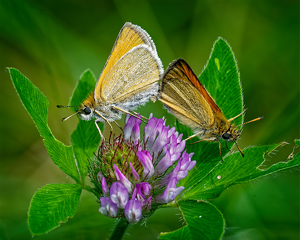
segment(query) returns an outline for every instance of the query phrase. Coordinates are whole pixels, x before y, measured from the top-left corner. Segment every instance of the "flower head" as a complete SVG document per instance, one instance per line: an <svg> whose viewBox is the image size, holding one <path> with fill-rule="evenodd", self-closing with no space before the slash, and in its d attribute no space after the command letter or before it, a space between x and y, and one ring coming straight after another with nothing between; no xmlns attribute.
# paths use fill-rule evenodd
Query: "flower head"
<svg viewBox="0 0 300 240"><path fill-rule="evenodd" d="M168 203L172 201L183 191L184 187L182 186L177 187L178 181L186 177L188 173L195 165L197 161L191 161L193 153L189 154L184 150L185 146L185 142L179 134L172 128L165 126L165 120L154 118L151 113L148 122L144 129L144 135L141 137L140 130L141 120L132 116L126 116L125 120L126 124L123 130L123 134L115 138L109 138L108 141L103 141L99 148L97 159L90 164L88 174L95 186L95 191L100 199L100 212L109 217L118 217L125 216L128 222L136 223L141 220L143 216L151 213L151 209L155 208L160 205Z"/></svg>

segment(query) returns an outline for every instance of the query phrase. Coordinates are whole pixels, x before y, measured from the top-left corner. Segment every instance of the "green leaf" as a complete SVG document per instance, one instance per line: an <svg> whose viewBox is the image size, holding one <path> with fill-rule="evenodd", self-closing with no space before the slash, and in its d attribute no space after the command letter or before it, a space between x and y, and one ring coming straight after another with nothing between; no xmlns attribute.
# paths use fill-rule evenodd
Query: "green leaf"
<svg viewBox="0 0 300 240"><path fill-rule="evenodd" d="M210 203L206 202L200 202L188 200L189 201L182 201L178 202L181 211L184 219L187 225L180 229L170 233L164 233L160 235L160 239L193 239L197 240L199 239L208 240L212 239L216 240L221 238L224 232L225 224L224 218L220 212L215 206Z"/></svg>
<svg viewBox="0 0 300 240"><path fill-rule="evenodd" d="M243 111L243 104L242 91L237 64L231 48L227 42L221 38L218 38L214 45L208 61L203 71L199 77L199 81L203 84L222 111L223 113L228 119L237 115ZM189 173L187 177L179 183L187 189L195 185L219 164L221 160L218 142L202 142L191 145L190 144L200 139L196 137L188 141L186 145L187 152L194 152L193 160L197 161L195 168ZM187 127L177 122L177 129L179 133L183 133L183 139L193 135L193 132ZM221 139L221 152L223 157L228 153L228 149L226 148L225 141ZM234 121L237 125L242 123L243 117L241 116ZM228 141L227 146L230 149L234 143Z"/></svg>
<svg viewBox="0 0 300 240"><path fill-rule="evenodd" d="M79 122L76 129L71 135L71 141L74 153L78 162L78 167L82 178L81 182L84 182L84 178L86 175L87 168L88 164L88 158L89 160L94 157L94 152L96 151L100 141L100 135L93 121L88 122L84 121L79 121Z"/></svg>
<svg viewBox="0 0 300 240"><path fill-rule="evenodd" d="M82 184L86 175L88 160L94 157L94 151L96 151L100 141L100 135L95 125L94 121L87 121L79 120L76 130L71 134L71 140L73 151L77 161L81 177ZM70 106L79 106L89 95L94 90L96 82L93 74L90 70L86 70L81 76L74 91L70 101ZM99 129L103 129L103 124L101 124Z"/></svg>
<svg viewBox="0 0 300 240"><path fill-rule="evenodd" d="M76 184L51 184L43 187L36 192L33 197L30 204L28 216L28 222L31 233L35 235L42 234L50 231L59 226L61 222L66 222L68 218L73 217L78 207L81 191L82 189L80 185Z"/></svg>
<svg viewBox="0 0 300 240"><path fill-rule="evenodd" d="M159 237L160 240L164 240L175 239L179 240L192 239L192 237L188 226L185 226L181 228L172 232L162 232Z"/></svg>
<svg viewBox="0 0 300 240"><path fill-rule="evenodd" d="M219 143L217 142L205 142L203 141L198 143L194 143L200 140L200 139L196 137L189 140L187 141L185 149L186 149L188 153L194 152L193 159L198 161L196 162L198 163L203 162L208 157L211 163L211 159L215 158L217 164L220 160L221 162L219 147ZM192 130L188 127L176 121L176 125L177 131L181 134L183 134L183 138L181 139L185 139L194 134ZM222 145L221 153L223 158L228 152L228 151L225 144L221 139ZM209 152L208 149L206 149L209 148Z"/></svg>
<svg viewBox="0 0 300 240"><path fill-rule="evenodd" d="M185 189L178 198L182 197L190 188L194 187L216 167L221 161L218 142L201 142L190 145L192 142L199 141L198 137L193 139L189 140L190 142L186 144L186 149L188 153L194 153L192 160L197 160L196 166L190 171L186 178L182 179L179 184L185 187ZM183 139L193 134L191 130L187 127L177 122L177 128L180 133L183 133ZM224 159L225 155L228 151L225 144L223 142L221 150L223 159Z"/></svg>
<svg viewBox="0 0 300 240"><path fill-rule="evenodd" d="M77 181L79 180L79 176L78 172L74 158L71 146L67 146L65 145L54 137L48 125L47 121L48 113L48 109L49 103L47 98L41 93L39 89L32 84L28 78L27 78L21 73L16 69L12 68L8 68L12 81L17 92L20 98L22 103L36 125L38 130L44 141L45 146L50 156L54 162L59 168L70 176Z"/></svg>
<svg viewBox="0 0 300 240"><path fill-rule="evenodd" d="M96 83L95 77L93 73L90 69L86 69L82 74L74 90L71 98L69 104L71 106L80 106L80 105L85 99L89 97L90 94L94 91Z"/></svg>
<svg viewBox="0 0 300 240"><path fill-rule="evenodd" d="M295 139L294 141L296 146L299 146L300 144L300 139Z"/></svg>
<svg viewBox="0 0 300 240"><path fill-rule="evenodd" d="M227 119L231 118L239 114L243 111L243 103L241 83L236 60L234 56L233 52L229 44L223 39L219 37L214 44L211 54L207 63L203 71L199 77L200 82L202 83L215 101ZM238 125L242 123L243 117L240 117L234 121Z"/></svg>
<svg viewBox="0 0 300 240"><path fill-rule="evenodd" d="M42 136L44 139L44 144L46 148L49 155L55 164L63 171L71 177L77 182L79 181L79 176L78 171L76 165L76 161L73 155L72 147L71 146L67 146L65 145L54 137L51 132L51 138L50 136L46 138Z"/></svg>
<svg viewBox="0 0 300 240"><path fill-rule="evenodd" d="M79 122L76 129L71 135L71 141L74 153L76 157L78 164L78 168L82 177L81 182L84 182L84 178L87 170L88 163L88 159L90 159L95 156L94 155L95 150L96 151L100 141L100 135L95 125L94 121L88 121L90 122L83 121L79 121Z"/></svg>
<svg viewBox="0 0 300 240"><path fill-rule="evenodd" d="M224 158L224 162L220 164L208 175L200 181L198 185L191 188L183 197L183 199L210 199L218 197L226 188L233 185L263 177L276 172L300 166L300 160L299 153L291 160L287 162L280 162L271 166L267 169L261 169L265 160L264 156L269 156L282 144L271 145L254 147L250 147L244 150L245 158L242 157L238 151Z"/></svg>

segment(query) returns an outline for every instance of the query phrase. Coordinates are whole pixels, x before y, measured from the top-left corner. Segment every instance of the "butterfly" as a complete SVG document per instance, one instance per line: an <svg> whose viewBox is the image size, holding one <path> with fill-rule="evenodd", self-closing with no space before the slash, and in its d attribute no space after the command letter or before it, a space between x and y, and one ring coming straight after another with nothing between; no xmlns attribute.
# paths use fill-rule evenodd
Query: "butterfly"
<svg viewBox="0 0 300 240"><path fill-rule="evenodd" d="M141 105L145 105L148 100L153 96L157 96L159 87L158 80L160 80L164 71L162 63L157 53L156 48L151 38L147 32L140 27L131 23L127 22L120 31L109 57L99 78L96 84L95 89L86 100L84 100L75 113L63 119L64 121L76 114L83 120L88 121L95 118L95 124L102 138L103 136L97 123L100 122L107 122L112 130L111 122L121 118L122 113L133 114L129 112ZM72 107L70 106L64 106L58 105L58 107Z"/></svg>
<svg viewBox="0 0 300 240"><path fill-rule="evenodd" d="M189 140L197 135L201 140L199 141L215 141L219 142L219 147L221 159L222 159L221 150L221 144L220 139L223 139L227 141L234 141L243 157L245 156L235 141L240 137L241 131L238 127L233 124L232 121L243 114L246 110L231 119L226 118L216 103L201 83L185 60L181 59L177 59L170 63L164 74L159 91L159 99L165 106L181 123L190 127L194 132L196 133L185 140ZM262 119L262 117L251 120L247 123Z"/></svg>

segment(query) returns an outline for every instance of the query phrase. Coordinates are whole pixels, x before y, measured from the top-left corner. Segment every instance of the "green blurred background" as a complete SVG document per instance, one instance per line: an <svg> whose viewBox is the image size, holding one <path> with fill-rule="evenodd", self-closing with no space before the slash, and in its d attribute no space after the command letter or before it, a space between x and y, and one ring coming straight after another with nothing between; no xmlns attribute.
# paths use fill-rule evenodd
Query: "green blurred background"
<svg viewBox="0 0 300 240"><path fill-rule="evenodd" d="M139 25L149 33L156 45L158 53L165 67L173 60L180 57L185 59L199 75L208 59L214 41L220 36L227 40L231 46L238 62L244 94L244 104L248 108L245 121L264 115L264 120L246 125L239 143L242 148L252 145L272 144L286 141L292 144L280 148L276 156L268 157L265 168L278 161L285 161L293 149L293 140L299 137L299 1L241 1L161 1L157 0L139 1L125 1L31 0L25 1L0 0L0 44L1 122L0 215L0 239L31 239L27 224L27 211L32 196L37 189L49 183L72 183L72 179L68 178L50 159L34 124L20 102L5 67L15 67L30 79L49 99L49 124L56 137L65 143L69 144L69 136L75 127L78 120L74 118L62 123L61 119L72 112L67 109L57 109L56 104L67 104L81 73L89 67L98 77L101 72L119 31L126 21ZM244 185L238 185L227 190L217 199L213 201L225 216L226 228L224 239L299 239L299 169L286 172ZM36 237L36 239L105 239L114 221L101 215L98 211L99 206L92 195L84 193L75 217L48 234ZM183 225L177 210L164 209L156 212L143 226L137 225L130 229L124 239L155 239L161 231L169 231L177 229ZM139 109L142 114L147 115L152 112L158 117L166 115L160 103L155 103ZM174 119L168 115L169 123L174 123Z"/></svg>

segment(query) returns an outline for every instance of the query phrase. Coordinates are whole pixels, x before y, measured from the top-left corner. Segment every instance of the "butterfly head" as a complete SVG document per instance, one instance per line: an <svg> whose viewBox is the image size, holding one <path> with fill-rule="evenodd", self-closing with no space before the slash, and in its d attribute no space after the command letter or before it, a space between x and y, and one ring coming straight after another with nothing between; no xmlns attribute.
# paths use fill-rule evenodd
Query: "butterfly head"
<svg viewBox="0 0 300 240"><path fill-rule="evenodd" d="M79 110L77 110L77 113L80 119L81 118L83 120L87 121L91 120L94 116L94 109L91 105L87 104L81 104Z"/></svg>
<svg viewBox="0 0 300 240"><path fill-rule="evenodd" d="M67 120L71 117L75 115L77 115L83 120L89 121L90 120L94 117L94 108L89 104L81 104L80 106L69 106L57 105L58 108L62 108L73 107L78 109L75 110L77 111L72 114L62 119L62 121L66 121ZM77 108L79 107L79 109Z"/></svg>
<svg viewBox="0 0 300 240"><path fill-rule="evenodd" d="M232 126L232 124L227 131L223 133L222 134L221 136L224 140L229 141L235 141L240 137L241 131L242 130L239 130L236 126Z"/></svg>

